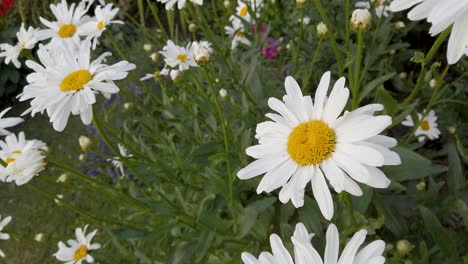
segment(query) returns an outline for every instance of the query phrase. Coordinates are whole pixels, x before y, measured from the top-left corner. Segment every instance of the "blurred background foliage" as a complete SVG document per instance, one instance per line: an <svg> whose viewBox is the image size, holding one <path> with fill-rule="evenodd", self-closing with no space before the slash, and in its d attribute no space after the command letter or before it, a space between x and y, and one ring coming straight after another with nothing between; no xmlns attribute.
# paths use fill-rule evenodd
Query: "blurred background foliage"
<svg viewBox="0 0 468 264"><path fill-rule="evenodd" d="M68 173L53 166L28 186L1 185L2 214L13 215L13 223L6 229L13 230L13 240L0 243L8 257L4 263L50 263L58 241L70 238L76 226L88 224L101 230L96 238L104 247L94 253L98 263L239 263L241 251L258 252L269 250L268 237L273 232L279 234L287 245L297 222L302 221L315 236L314 244L321 253L325 245L324 232L328 224L322 217L315 201L311 199L311 187L307 186L305 206L296 210L291 204L282 205L277 199L277 193L256 195L255 190L260 179L241 181L235 178L237 171L249 161L244 150L254 143L255 124L265 120L268 96L280 97L284 94L283 77L292 74L301 83L304 94L313 94L324 71L331 70L335 81L341 74L348 77L347 67L353 64L356 36L352 31L347 39L344 1L337 0L322 1L342 60L338 64L328 38L320 41L314 27L322 18L313 4L309 3L303 11L311 19L299 38L301 10L291 1L266 1L259 24L265 24L267 32L251 31L247 33L253 44L231 52L229 39L223 30L235 6L236 0L227 9L222 1L205 1L204 5L167 13L161 5L149 0L119 1L121 19L127 21L125 26L113 26L100 40L101 46L94 54L111 49L115 60L126 59L136 64L138 69L120 84L121 92L110 100L99 102L95 111L111 144L121 143L134 156L122 159L127 176L121 176L107 160L117 156L100 138L94 126L84 127L75 117L63 133L54 133L45 116L27 119L16 131L26 131L28 138L38 138L48 143L51 149L49 161L72 168ZM463 59L443 74L446 65L444 44L429 65L419 96L406 105L402 104L414 88L420 73L419 52L427 53L435 40L427 34L428 24L408 21L403 13L377 18L373 12L373 27L365 34L360 103L380 102L395 121L388 133L401 143L396 149L403 161L402 166L385 168L385 173L393 181L389 189L379 190L362 187L365 195L353 198L354 211L351 216L342 196L336 194L334 221L344 239L365 226L371 238L387 241L386 263L468 263L468 193L466 177L468 160L466 148L468 142L467 83L468 59ZM213 43L216 55L208 65L188 70L177 83L167 79L140 82L139 78L163 67L163 59L153 62L142 46L151 42L153 53L161 50L166 41L165 34L182 46L195 39L206 39ZM1 19L0 42L12 43L20 22L40 28L39 16L49 17L48 1L18 0L14 9ZM406 115L424 111L434 92L437 96L430 107L436 110L441 136L438 140L421 143L411 140L410 129L399 125ZM28 70L0 64L0 108L15 105L14 113L18 115L28 106L16 103L15 96L24 86ZM268 36L279 42L277 59L269 60L260 55ZM78 145L79 135L86 135L94 140L91 149L82 153ZM34 235L40 232L46 234L43 242L34 241ZM69 176L65 184L56 180L63 172ZM189 23L198 25L198 32L188 33ZM396 29L395 21L404 21L407 27ZM432 79L439 81L435 91L429 84ZM225 98L217 94L222 88L228 92ZM54 200L59 193L64 199ZM230 176L232 180L232 197L230 190Z"/></svg>

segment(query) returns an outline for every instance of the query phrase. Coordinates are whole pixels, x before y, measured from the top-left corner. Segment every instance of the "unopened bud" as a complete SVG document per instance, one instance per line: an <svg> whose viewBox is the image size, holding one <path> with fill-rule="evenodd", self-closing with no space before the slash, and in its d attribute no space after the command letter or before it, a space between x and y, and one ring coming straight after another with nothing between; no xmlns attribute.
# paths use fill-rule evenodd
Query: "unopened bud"
<svg viewBox="0 0 468 264"><path fill-rule="evenodd" d="M189 30L189 32L194 33L196 32L198 28L196 24L192 23L190 23L188 28Z"/></svg>
<svg viewBox="0 0 468 264"><path fill-rule="evenodd" d="M129 109L133 108L134 104L131 102L125 102L127 103L123 103L125 104L123 105L125 110L129 110Z"/></svg>
<svg viewBox="0 0 468 264"><path fill-rule="evenodd" d="M86 158L85 154L80 154L79 156L79 160L82 161L86 161Z"/></svg>
<svg viewBox="0 0 468 264"><path fill-rule="evenodd" d="M416 189L419 191L425 191L426 187L426 183L423 181L420 182L416 184Z"/></svg>
<svg viewBox="0 0 468 264"><path fill-rule="evenodd" d="M454 134L456 134L457 130L456 127L452 126L448 127L448 129L449 133Z"/></svg>
<svg viewBox="0 0 468 264"><path fill-rule="evenodd" d="M80 147L83 152L86 152L92 144L92 143L91 139L85 136L80 136L79 139L79 143Z"/></svg>
<svg viewBox="0 0 468 264"><path fill-rule="evenodd" d="M38 242L42 242L44 239L44 235L43 233L39 233L35 235L34 240Z"/></svg>
<svg viewBox="0 0 468 264"><path fill-rule="evenodd" d="M437 80L435 79L431 79L429 83L429 85L431 88L435 88L437 84Z"/></svg>
<svg viewBox="0 0 468 264"><path fill-rule="evenodd" d="M398 21L396 22L395 23L395 28L397 29L401 29L405 27L406 26L404 22L402 21Z"/></svg>
<svg viewBox="0 0 468 264"><path fill-rule="evenodd" d="M54 202L58 205L61 205L62 204L61 200L64 198L63 194L57 194L56 197L58 198L54 198Z"/></svg>
<svg viewBox="0 0 468 264"><path fill-rule="evenodd" d="M328 28L325 23L321 22L318 24L317 24L316 28L317 32L317 36L320 38L324 38L328 33Z"/></svg>
<svg viewBox="0 0 468 264"><path fill-rule="evenodd" d="M408 76L406 72L402 72L400 73L399 74L399 78L403 80L405 80Z"/></svg>
<svg viewBox="0 0 468 264"><path fill-rule="evenodd" d="M305 6L307 2L307 0L296 0L296 3L297 7L301 8L305 7Z"/></svg>
<svg viewBox="0 0 468 264"><path fill-rule="evenodd" d="M152 45L150 44L144 44L143 47L144 50L148 52L152 50Z"/></svg>
<svg viewBox="0 0 468 264"><path fill-rule="evenodd" d="M156 62L159 56L158 53L155 52L153 53L148 57L152 58L150 59L155 62L155 60Z"/></svg>
<svg viewBox="0 0 468 264"><path fill-rule="evenodd" d="M351 21L351 25L354 30L359 31L363 31L369 29L371 25L372 19L372 17L370 13L367 9L356 9L352 14Z"/></svg>
<svg viewBox="0 0 468 264"><path fill-rule="evenodd" d="M412 250L414 246L407 240L399 240L396 245L396 248L399 253L399 254L403 256L407 254Z"/></svg>
<svg viewBox="0 0 468 264"><path fill-rule="evenodd" d="M59 183L65 183L68 179L68 175L64 173L62 174L57 178L56 182Z"/></svg>
<svg viewBox="0 0 468 264"><path fill-rule="evenodd" d="M227 0L225 1L224 2L224 6L226 9L230 9L231 5L231 2Z"/></svg>
<svg viewBox="0 0 468 264"><path fill-rule="evenodd" d="M223 88L224 89L220 89L219 92L220 97L223 99L227 96L227 91Z"/></svg>

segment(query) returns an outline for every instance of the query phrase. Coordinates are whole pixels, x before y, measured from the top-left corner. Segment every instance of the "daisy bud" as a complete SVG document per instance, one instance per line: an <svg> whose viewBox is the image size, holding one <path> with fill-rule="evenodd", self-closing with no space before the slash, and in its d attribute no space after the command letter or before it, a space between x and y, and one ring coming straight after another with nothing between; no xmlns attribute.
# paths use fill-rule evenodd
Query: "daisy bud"
<svg viewBox="0 0 468 264"><path fill-rule="evenodd" d="M58 198L54 198L54 202L58 205L61 205L61 201L64 197L63 194L57 194L56 197Z"/></svg>
<svg viewBox="0 0 468 264"><path fill-rule="evenodd" d="M357 31L361 31L369 29L371 25L372 19L372 17L370 13L367 9L356 9L352 14L351 21L351 25L353 29Z"/></svg>
<svg viewBox="0 0 468 264"><path fill-rule="evenodd" d="M456 127L450 126L448 129L449 133L454 134L458 131L457 130Z"/></svg>
<svg viewBox="0 0 468 264"><path fill-rule="evenodd" d="M152 50L152 45L150 44L144 44L143 49L148 52Z"/></svg>
<svg viewBox="0 0 468 264"><path fill-rule="evenodd" d="M416 189L419 191L425 191L426 187L426 183L423 181L420 182L416 184Z"/></svg>
<svg viewBox="0 0 468 264"><path fill-rule="evenodd" d="M35 235L34 240L38 242L42 242L44 239L44 235L43 233L39 233Z"/></svg>
<svg viewBox="0 0 468 264"><path fill-rule="evenodd" d="M79 160L82 161L86 161L86 158L85 154L80 154L79 156Z"/></svg>
<svg viewBox="0 0 468 264"><path fill-rule="evenodd" d="M406 72L402 72L399 74L399 77L401 80L405 80L407 77L408 76Z"/></svg>
<svg viewBox="0 0 468 264"><path fill-rule="evenodd" d="M80 136L79 139L79 143L80 147L83 152L86 152L92 144L92 143L91 139L85 136Z"/></svg>
<svg viewBox="0 0 468 264"><path fill-rule="evenodd" d="M296 0L296 4L298 8L302 8L306 5L307 1L308 0Z"/></svg>
<svg viewBox="0 0 468 264"><path fill-rule="evenodd" d="M219 83L220 79L219 81L219 78L216 78L215 81L215 83Z"/></svg>
<svg viewBox="0 0 468 264"><path fill-rule="evenodd" d="M226 9L230 9L231 5L231 2L227 0L225 1L224 2L224 6Z"/></svg>
<svg viewBox="0 0 468 264"><path fill-rule="evenodd" d="M58 183L65 183L68 179L68 175L64 173L65 174L61 174L56 181Z"/></svg>
<svg viewBox="0 0 468 264"><path fill-rule="evenodd" d="M196 41L192 43L193 52L193 56L198 64L201 64L208 63L210 60L213 50L211 47L211 43L207 41Z"/></svg>
<svg viewBox="0 0 468 264"><path fill-rule="evenodd" d="M123 103L125 104L123 105L125 110L129 110L129 109L133 108L134 104L130 102L125 102L127 103Z"/></svg>
<svg viewBox="0 0 468 264"><path fill-rule="evenodd" d="M399 240L396 245L396 248L399 254L403 256L407 254L412 250L414 246L407 240Z"/></svg>
<svg viewBox="0 0 468 264"><path fill-rule="evenodd" d="M433 78L433 79L430 80L429 85L431 88L435 88L437 84L437 80Z"/></svg>
<svg viewBox="0 0 468 264"><path fill-rule="evenodd" d="M394 49L390 49L389 52L390 55L392 55L396 54L396 50Z"/></svg>
<svg viewBox="0 0 468 264"><path fill-rule="evenodd" d="M222 99L225 99L227 95L227 92L224 88L219 90L219 94Z"/></svg>
<svg viewBox="0 0 468 264"><path fill-rule="evenodd" d="M152 61L156 62L159 56L158 53L155 52L153 53L148 57L150 57Z"/></svg>
<svg viewBox="0 0 468 264"><path fill-rule="evenodd" d="M402 21L398 21L396 22L395 23L395 28L397 29L401 29L405 27L406 26L404 22Z"/></svg>
<svg viewBox="0 0 468 264"><path fill-rule="evenodd" d="M325 23L321 22L320 23L316 25L317 35L320 38L325 38L328 33L328 29Z"/></svg>
<svg viewBox="0 0 468 264"><path fill-rule="evenodd" d="M188 28L189 30L189 32L194 33L196 32L198 28L196 24L192 23L190 23Z"/></svg>
<svg viewBox="0 0 468 264"><path fill-rule="evenodd" d="M182 76L182 72L178 70L171 70L170 75L170 76L173 81L173 82L177 82L181 77Z"/></svg>

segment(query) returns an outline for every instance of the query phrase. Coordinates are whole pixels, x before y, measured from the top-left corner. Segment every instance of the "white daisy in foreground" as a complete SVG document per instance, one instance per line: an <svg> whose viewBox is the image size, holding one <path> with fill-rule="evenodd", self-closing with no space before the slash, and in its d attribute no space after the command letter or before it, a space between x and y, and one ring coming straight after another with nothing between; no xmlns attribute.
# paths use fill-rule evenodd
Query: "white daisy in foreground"
<svg viewBox="0 0 468 264"><path fill-rule="evenodd" d="M213 53L213 48L211 47L211 43L207 41L194 41L192 44L193 54L195 61L200 64L209 62Z"/></svg>
<svg viewBox="0 0 468 264"><path fill-rule="evenodd" d="M167 10L172 10L175 4L177 4L178 9L182 9L184 7L187 0L158 0L156 1L165 4L166 11ZM203 5L203 0L188 0L191 2L198 5Z"/></svg>
<svg viewBox="0 0 468 264"><path fill-rule="evenodd" d="M165 76L169 75L169 71L165 66L163 69L159 70L157 70L153 73L149 73L145 75L145 76L140 79L140 81L143 81L154 78L155 80L159 80L160 79L164 76Z"/></svg>
<svg viewBox="0 0 468 264"><path fill-rule="evenodd" d="M46 161L45 150L46 146L42 141L36 140L26 140L23 132L20 132L17 137L13 133L5 137L5 141L0 141L0 158L6 166L0 165L0 180L6 182L15 182L16 185L22 185L30 181L32 178L45 169L46 165Z"/></svg>
<svg viewBox="0 0 468 264"><path fill-rule="evenodd" d="M414 135L418 140L420 142L424 141L426 137L430 140L434 140L438 138L441 132L438 128L437 120L437 116L436 116L434 111L432 109L423 119L420 123L419 126L415 132ZM409 114L404 121L403 120L402 125L412 127L415 125L411 116ZM423 114L419 113L417 114L420 121L421 119Z"/></svg>
<svg viewBox="0 0 468 264"><path fill-rule="evenodd" d="M22 118L14 117L7 118L3 118L3 116L12 108L10 107L9 107L0 112L0 136L5 136L10 134L10 132L4 128L7 128L15 126L24 121Z"/></svg>
<svg viewBox="0 0 468 264"><path fill-rule="evenodd" d="M29 83L24 89L23 93L19 95L20 101L31 100L31 106L24 114L30 112L33 114L46 110L56 131L63 131L66 126L70 114L76 115L80 115L83 123L87 125L91 123L92 117L92 106L96 101L96 94L102 93L106 98L112 94L120 91L114 81L124 79L128 75L128 71L135 69L135 65L125 61L118 62L110 66L103 63L107 57L112 54L108 52L104 53L95 60L90 62L91 58L90 41L83 41L76 51L69 42L65 42L50 51L47 47L41 45L37 54L42 54L39 58L43 66L35 62L31 61L26 62L27 66L35 72L28 75L27 79ZM57 57L63 58L55 63L50 63L50 58Z"/></svg>
<svg viewBox="0 0 468 264"><path fill-rule="evenodd" d="M231 49L235 49L238 45L240 43L242 43L248 46L252 45L251 44L250 40L247 39L245 35L244 26L241 20L237 19L238 18L233 17L233 19L230 19L232 24L231 26L225 26L225 30L226 34L232 37Z"/></svg>
<svg viewBox="0 0 468 264"><path fill-rule="evenodd" d="M64 243L60 241L58 244L59 250L53 255L60 261L66 262L68 264L81 264L84 260L89 263L93 263L94 259L89 253L89 251L98 249L102 246L97 243L91 244L91 241L95 235L97 231L97 229L86 235L86 230L88 226L86 225L83 231L80 227L75 229L76 240L71 239L67 241L68 246Z"/></svg>
<svg viewBox="0 0 468 264"><path fill-rule="evenodd" d="M123 164L119 157L115 157L112 159L108 159L107 161L111 162L115 168L120 174L122 176L126 175L125 174L125 172ZM120 155L120 156L126 158L133 157L133 155L129 153L127 149L122 145L119 142L118 147Z"/></svg>
<svg viewBox="0 0 468 264"><path fill-rule="evenodd" d="M367 230L363 229L358 232L348 241L339 258L339 245L340 243L338 230L334 224L329 225L326 235L326 244L323 261L320 255L313 246L311 240L314 234L309 234L306 228L301 222L296 225L295 231L291 239L294 246L294 259L284 246L282 240L278 235L274 234L270 235L270 241L272 253L266 252L262 252L258 259L249 253L244 252L241 257L245 264L265 264L269 263L282 264L303 264L307 263L320 264L377 264L384 263L385 259L382 255L385 248L385 242L381 240L377 240L370 243L360 250L359 249L364 242L367 234Z"/></svg>
<svg viewBox="0 0 468 264"><path fill-rule="evenodd" d="M118 8L113 8L113 4L108 4L103 7L101 6L97 6L94 12L96 16L92 20L88 22L83 25L83 30L84 34L89 36L88 38L93 39L93 50L98 43L98 39L103 33L107 28L108 25L113 24L124 24L124 22L119 20L113 20L117 14L119 10Z"/></svg>
<svg viewBox="0 0 468 264"><path fill-rule="evenodd" d="M83 16L88 12L85 2L81 2L77 5L73 2L69 7L66 0L63 0L56 5L52 4L49 6L57 21L52 22L40 17L40 21L49 29L38 30L37 35L37 39L40 41L48 39L51 39L50 45L55 45L62 40L71 41L77 45L80 43L80 36L86 36L83 26L87 19Z"/></svg>
<svg viewBox="0 0 468 264"><path fill-rule="evenodd" d="M453 27L449 38L447 50L447 60L449 64L454 64L458 62L462 56L468 54L468 27L465 26L468 25L468 1L450 0L441 1L439 0L414 0L410 1L406 0L394 0L390 6L391 10L394 12L405 10L413 7L411 11L407 14L409 19L415 21L425 19L432 24L429 33L434 37L452 25Z"/></svg>
<svg viewBox="0 0 468 264"><path fill-rule="evenodd" d="M6 233L1 232L6 225L12 220L12 217L10 216L6 216L0 223L0 240L8 240L10 239L10 235ZM5 257L5 253L0 249L0 255L1 257ZM0 214L0 219L1 219L1 215Z"/></svg>
<svg viewBox="0 0 468 264"><path fill-rule="evenodd" d="M364 8L369 9L372 7L375 11L377 17L381 17L383 15L384 17L388 17L390 13L388 5L391 3L391 0L372 0L368 1L360 1L355 4L355 7L360 8Z"/></svg>
<svg viewBox="0 0 468 264"><path fill-rule="evenodd" d="M37 42L36 35L36 29L30 26L26 31L24 24L22 24L20 30L16 34L18 42L15 46L8 44L0 44L0 49L5 50L0 53L0 57L5 57L4 63L8 65L11 61L15 66L16 68L20 68L21 64L18 59L20 54L22 50L27 49L33 49Z"/></svg>
<svg viewBox="0 0 468 264"><path fill-rule="evenodd" d="M303 96L300 87L292 77L287 77L285 81L286 94L283 98L283 102L275 98L270 98L267 103L274 112L265 115L272 120L257 124L256 134L259 144L246 149L246 153L256 160L238 172L237 176L241 179L248 179L265 174L258 186L257 193L265 192L269 193L278 188L282 187L278 197L283 204L291 200L295 208L303 206L305 188L308 182L311 182L313 194L325 218L331 219L334 212L332 197L326 182L325 177L337 193L344 191L356 196L362 195L362 191L358 184L352 179L375 188L386 188L391 182L378 167L385 165L397 165L401 163L398 154L388 149L397 143L395 139L378 134L391 124L391 117L383 115L374 116L374 112L383 110L383 105L377 104L364 106L340 116L348 101L349 91L345 86L345 79L340 77L327 98L330 80L330 71L323 75L315 95L314 104L310 96Z"/></svg>
<svg viewBox="0 0 468 264"><path fill-rule="evenodd" d="M179 70L182 71L189 69L191 67L196 67L198 66L193 57L193 51L190 42L185 48L174 44L171 40L168 40L166 46L164 46L162 51L158 52L165 57L164 61L169 66L174 68L178 67Z"/></svg>

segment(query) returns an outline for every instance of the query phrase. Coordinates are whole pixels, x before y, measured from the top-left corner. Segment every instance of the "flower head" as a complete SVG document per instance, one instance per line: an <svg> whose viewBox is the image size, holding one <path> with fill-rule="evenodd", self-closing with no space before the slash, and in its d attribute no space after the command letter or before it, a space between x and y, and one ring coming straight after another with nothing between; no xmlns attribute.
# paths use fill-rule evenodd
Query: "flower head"
<svg viewBox="0 0 468 264"><path fill-rule="evenodd" d="M340 243L338 230L334 224L329 225L326 235L326 244L323 261L320 255L312 245L311 240L314 234L309 234L304 224L298 223L291 238L294 248L294 259L284 246L282 241L278 235L274 234L270 235L270 241L272 253L266 252L262 252L258 259L249 253L242 253L242 259L245 264L261 264L265 263L298 264L302 263L327 264L357 264L384 263L385 259L382 255L385 249L385 242L381 240L377 240L370 243L360 250L359 249L365 240L367 232L364 228L353 235L353 237L348 241L339 258L339 247Z"/></svg>
<svg viewBox="0 0 468 264"><path fill-rule="evenodd" d="M187 70L191 67L196 67L198 66L193 56L193 50L190 43L185 48L180 46L175 45L171 40L168 40L166 46L164 46L162 51L159 52L166 58L164 60L167 65L174 68L178 68L181 72Z"/></svg>
<svg viewBox="0 0 468 264"><path fill-rule="evenodd" d="M360 8L369 9L373 8L374 9L377 16L377 17L381 17L383 15L384 17L388 17L390 13L389 11L388 4L392 1L390 0L371 0L369 1L360 1L355 4L355 7Z"/></svg>
<svg viewBox="0 0 468 264"><path fill-rule="evenodd" d="M196 62L200 64L209 62L212 54L213 54L213 48L211 47L211 43L207 41L194 41L192 44L193 51L193 55Z"/></svg>
<svg viewBox="0 0 468 264"><path fill-rule="evenodd" d="M27 31L24 27L24 24L22 24L20 29L16 35L18 40L17 44L13 46L9 44L4 43L0 45L0 49L4 51L0 53L0 57L5 57L5 64L13 63L16 68L20 68L21 64L18 59L20 54L22 50L26 49L30 49L34 48L35 44L37 43L36 34L37 30L30 26Z"/></svg>
<svg viewBox="0 0 468 264"><path fill-rule="evenodd" d="M351 19L351 25L353 29L358 31L365 30L369 29L371 25L372 19L372 17L370 13L367 9L357 9L353 11Z"/></svg>
<svg viewBox="0 0 468 264"><path fill-rule="evenodd" d="M241 43L245 45L250 46L251 43L249 39L247 39L245 33L244 26L241 20L234 17L231 17L230 21L231 21L232 25L230 26L226 26L225 29L226 34L232 37L231 48L231 49L235 49L238 45L240 43Z"/></svg>
<svg viewBox="0 0 468 264"><path fill-rule="evenodd" d="M76 240L67 240L68 246L64 243L60 241L58 244L59 250L53 255L60 261L65 262L68 264L80 264L84 261L90 263L94 262L94 258L89 254L90 251L98 249L102 246L98 243L92 244L91 241L98 230L95 230L88 234L86 234L86 230L88 226L86 225L84 229L78 228L75 229Z"/></svg>
<svg viewBox="0 0 468 264"><path fill-rule="evenodd" d="M110 24L124 24L124 22L119 20L114 20L114 18L117 14L119 10L118 8L113 8L113 4L108 4L103 7L101 6L97 6L94 12L96 16L90 21L85 23L82 28L83 34L88 36L88 39L93 39L93 50L98 43L98 38L100 37Z"/></svg>
<svg viewBox="0 0 468 264"><path fill-rule="evenodd" d="M5 136L10 134L10 132L4 128L7 128L15 126L24 121L22 118L14 117L7 118L3 118L3 116L12 108L10 107L9 107L0 112L0 136Z"/></svg>
<svg viewBox="0 0 468 264"><path fill-rule="evenodd" d="M158 0L156 1L165 4L166 11L167 10L172 10L175 4L177 4L178 9L182 9L185 6L186 0ZM203 5L203 0L188 0L191 2L198 5Z"/></svg>
<svg viewBox="0 0 468 264"><path fill-rule="evenodd" d="M430 140L434 140L438 138L439 138L441 132L438 128L437 120L437 116L436 116L434 111L432 109L428 114L427 116L423 117L421 113L417 113L419 121L422 117L423 118L422 120L419 125L414 134L415 137L417 137L418 141L421 142L427 137ZM402 125L412 127L414 127L414 123L412 118L409 114L404 121L403 120Z"/></svg>
<svg viewBox="0 0 468 264"><path fill-rule="evenodd" d="M329 96L327 96L330 79L330 71L323 75L315 95L314 104L310 96L303 96L298 83L291 77L287 77L285 81L286 94L281 101L272 97L267 101L270 108L278 113L270 113L265 115L272 120L257 124L256 135L260 144L247 148L246 153L256 160L238 172L237 176L241 179L248 179L266 173L257 188L257 193L269 192L282 187L278 197L283 204L291 200L295 207L303 207L305 187L311 181L313 194L325 218L332 219L334 209L332 198L325 177L336 192L346 191L356 196L362 195L362 189L352 179L376 188L386 188L391 182L378 167L385 165L397 165L401 163L399 155L388 149L396 145L396 140L390 137L378 135L391 124L391 116L374 116L374 112L383 110L383 106L379 104L368 105L340 115L346 105L350 92L345 86L345 79L341 78L336 82Z"/></svg>
<svg viewBox="0 0 468 264"><path fill-rule="evenodd" d="M24 114L31 112L33 116L36 113L46 110L56 131L62 131L66 126L70 114L76 115L80 115L83 123L87 125L91 123L93 114L91 106L96 102L96 94L101 93L108 98L113 94L120 91L114 81L123 79L128 75L128 71L135 69L135 65L125 61L119 62L110 66L104 63L107 57L111 55L109 52L104 53L95 60L91 62L91 45L90 41L83 41L76 50L72 44L63 41L57 48L51 49L41 45L38 52L39 58L42 65L32 61L25 62L34 72L28 75L27 79L29 83L24 89L23 93L19 95L20 101L32 99L30 103L31 106Z"/></svg>
<svg viewBox="0 0 468 264"><path fill-rule="evenodd" d="M0 221L0 240L8 240L10 239L10 235L6 233L1 232L4 228L12 219L12 217L10 216L8 216L4 218ZM5 253L1 250L0 251L0 257L5 257ZM1 216L0 214L0 218L1 220Z"/></svg>

